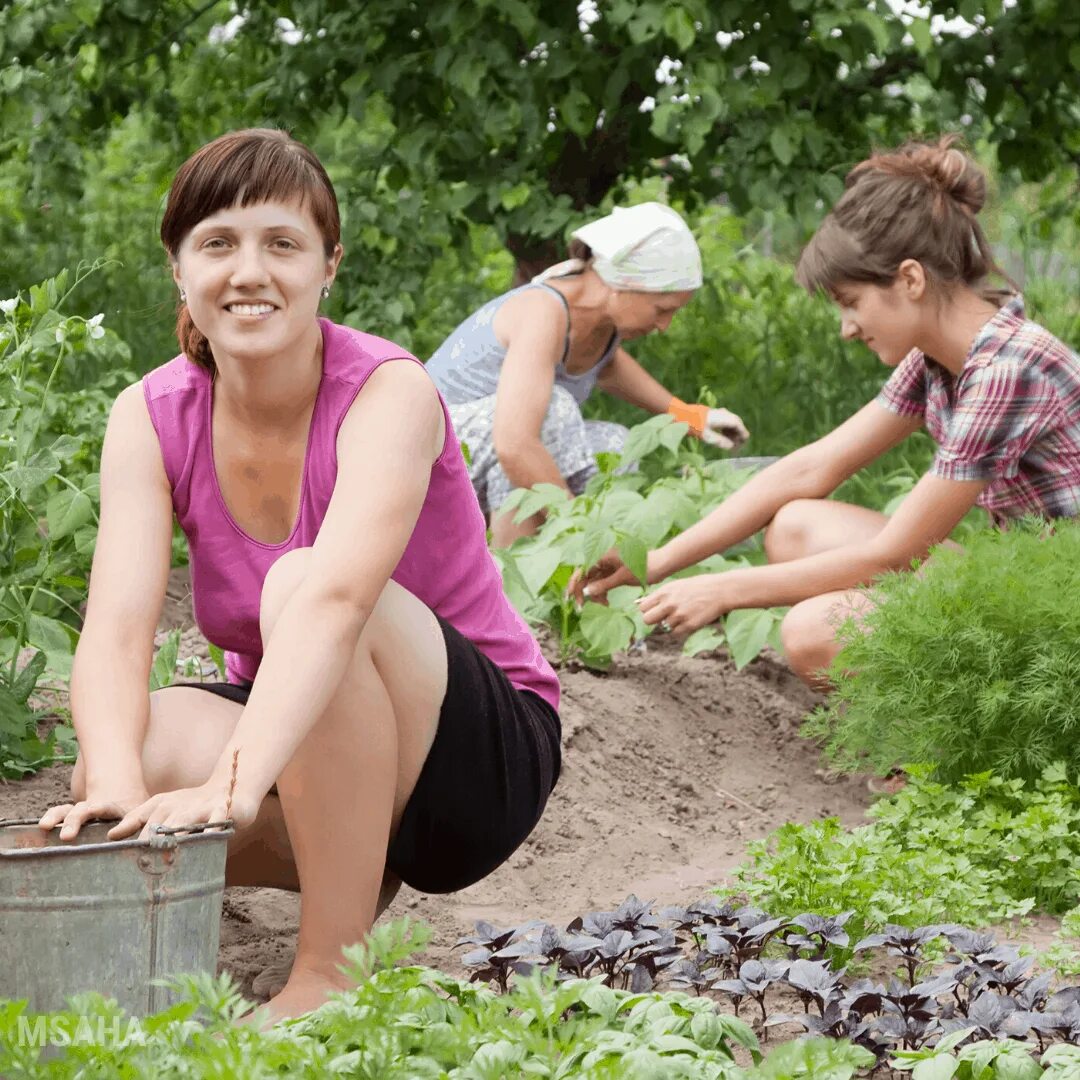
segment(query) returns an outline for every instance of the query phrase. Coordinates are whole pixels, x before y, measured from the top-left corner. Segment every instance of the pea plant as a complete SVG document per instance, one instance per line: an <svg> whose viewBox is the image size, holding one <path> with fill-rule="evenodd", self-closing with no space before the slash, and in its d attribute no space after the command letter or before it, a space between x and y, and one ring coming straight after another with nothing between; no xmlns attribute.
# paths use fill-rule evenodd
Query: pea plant
<svg viewBox="0 0 1080 1080"><path fill-rule="evenodd" d="M587 601L580 609L566 591L575 570L592 565L613 548L639 580L645 580L647 553L705 516L745 481L750 474L721 459L707 459L699 449L684 444L687 426L660 415L632 428L621 455L599 454L600 469L577 498L567 499L562 488L547 483L514 492L505 506L521 521L542 511L545 520L536 535L516 541L510 548L495 552L509 599L532 625L546 625L557 638L560 661L577 660L592 668L607 669L613 655L646 638L652 629L642 621L635 602L645 590L639 585L612 589L605 604ZM687 638L684 650L692 655L727 644L738 667L750 662L768 642L776 645L781 609L731 612L723 627L706 627ZM722 572L751 562L759 554L751 543L722 556L717 554L675 576Z"/></svg>
<svg viewBox="0 0 1080 1080"><path fill-rule="evenodd" d="M7 387L0 410L0 744L0 777L19 776L49 762L70 731L62 725L39 739L32 697L45 677L68 677L96 534L98 498L97 462L113 388L135 377L125 369L130 358L127 348L103 328L101 314L89 319L61 314L69 295L95 267L83 268L70 283L67 271L0 303L0 375ZM91 386L83 385L85 370L104 357L112 368Z"/></svg>

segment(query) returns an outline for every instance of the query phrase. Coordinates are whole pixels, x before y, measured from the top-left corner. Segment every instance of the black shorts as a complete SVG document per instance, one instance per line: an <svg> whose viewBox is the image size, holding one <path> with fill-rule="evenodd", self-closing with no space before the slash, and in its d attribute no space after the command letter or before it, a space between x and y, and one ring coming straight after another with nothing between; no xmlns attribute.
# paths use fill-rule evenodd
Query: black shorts
<svg viewBox="0 0 1080 1080"><path fill-rule="evenodd" d="M388 851L387 866L412 888L429 893L451 893L481 880L510 857L536 826L559 776L561 764L561 723L556 709L534 692L513 687L504 672L450 624L436 616L444 634L448 663L448 683L433 744ZM180 683L193 686L246 705L251 684Z"/></svg>

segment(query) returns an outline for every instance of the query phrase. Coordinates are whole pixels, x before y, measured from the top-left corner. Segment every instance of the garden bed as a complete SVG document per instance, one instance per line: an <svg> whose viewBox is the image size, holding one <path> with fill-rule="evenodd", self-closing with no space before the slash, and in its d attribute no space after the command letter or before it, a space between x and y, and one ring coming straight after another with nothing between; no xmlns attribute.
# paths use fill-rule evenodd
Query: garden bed
<svg viewBox="0 0 1080 1080"><path fill-rule="evenodd" d="M582 670L563 671L564 771L542 822L518 854L486 880L453 896L428 896L403 888L387 916L411 915L430 924L434 935L420 960L455 974L462 970L453 945L479 919L507 926L533 918L559 923L583 911L614 907L630 893L668 905L696 900L745 858L746 841L764 836L785 822L835 815L848 824L858 824L870 799L863 777L846 777L834 782L823 770L815 748L798 737L799 721L817 699L768 651L738 673L722 651L693 659L682 655L677 644L654 635L645 651L630 653L605 676ZM273 960L291 955L297 925L298 897L275 889L227 889L220 961L250 993L252 978ZM55 767L22 781L0 785L0 818L34 815L65 794L70 767ZM161 628L192 626L185 570L173 572ZM198 637L185 633L179 655L188 656Z"/></svg>

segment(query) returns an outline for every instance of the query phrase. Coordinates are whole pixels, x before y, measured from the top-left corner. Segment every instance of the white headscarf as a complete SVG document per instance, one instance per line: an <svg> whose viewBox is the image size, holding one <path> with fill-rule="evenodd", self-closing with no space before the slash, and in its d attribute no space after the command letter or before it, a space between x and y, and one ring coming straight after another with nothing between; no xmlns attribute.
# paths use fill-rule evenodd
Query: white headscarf
<svg viewBox="0 0 1080 1080"><path fill-rule="evenodd" d="M591 267L611 288L656 292L688 291L699 288L703 282L700 253L693 235L679 214L663 204L650 202L625 208L616 208L610 215L589 223L574 231L572 235L588 245L593 253ZM554 265L532 280L538 281L584 270L586 264L577 258Z"/></svg>

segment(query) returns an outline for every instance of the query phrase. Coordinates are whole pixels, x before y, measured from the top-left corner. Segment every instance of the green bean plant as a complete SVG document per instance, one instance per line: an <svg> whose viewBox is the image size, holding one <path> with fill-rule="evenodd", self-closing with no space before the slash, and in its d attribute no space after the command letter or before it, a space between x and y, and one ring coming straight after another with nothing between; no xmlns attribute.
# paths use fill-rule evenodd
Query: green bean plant
<svg viewBox="0 0 1080 1080"><path fill-rule="evenodd" d="M576 660L599 670L609 667L613 655L644 639L653 630L643 622L635 601L644 593L641 586L623 586L610 591L607 604L586 601L580 609L566 591L575 569L590 566L613 547L640 581L645 579L647 553L705 516L745 481L750 473L684 443L687 426L660 415L632 428L621 455L600 454L600 472L590 480L582 494L570 501L557 485L544 484L514 492L506 505L520 521L541 511L546 516L539 532L495 553L509 598L530 623L546 625L556 637L561 661ZM725 631L709 626L686 639L686 651L692 654L727 643L739 667L752 660L768 642L775 644L781 610L734 612L727 617ZM676 576L719 572L745 565L758 554L751 544L723 555L715 555Z"/></svg>

